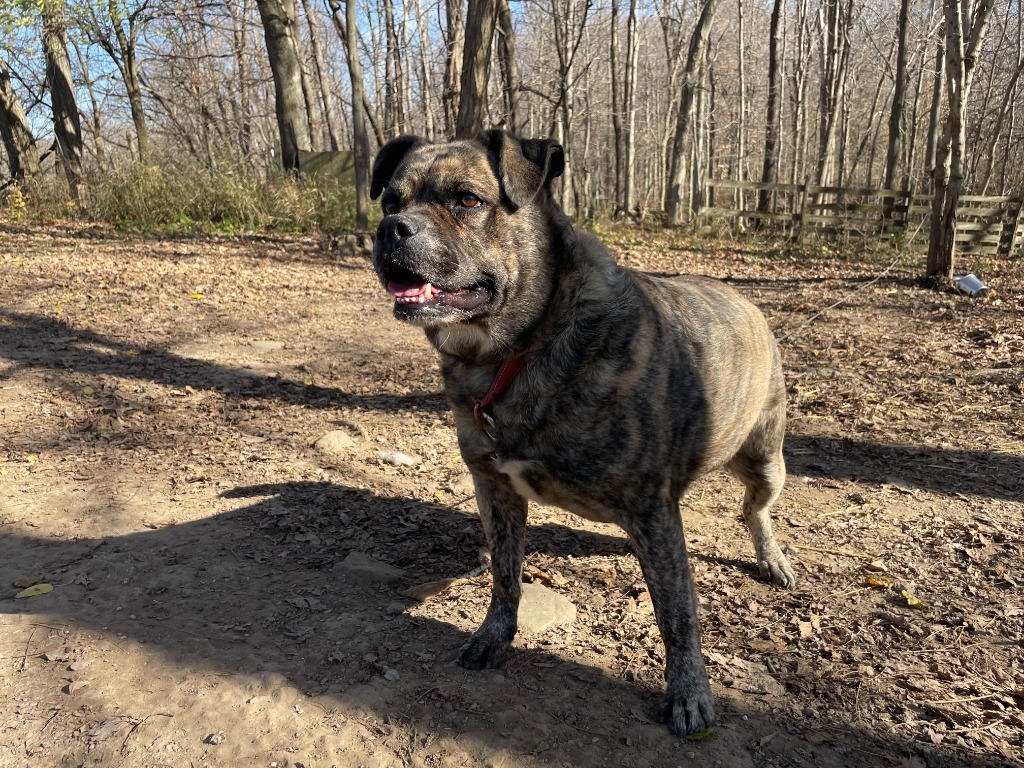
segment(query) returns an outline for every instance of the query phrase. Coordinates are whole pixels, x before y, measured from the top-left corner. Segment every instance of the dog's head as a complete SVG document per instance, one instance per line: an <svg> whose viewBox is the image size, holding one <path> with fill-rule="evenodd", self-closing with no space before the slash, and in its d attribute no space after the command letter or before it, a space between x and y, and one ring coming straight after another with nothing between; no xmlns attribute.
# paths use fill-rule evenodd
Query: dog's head
<svg viewBox="0 0 1024 768"><path fill-rule="evenodd" d="M562 147L546 140L520 140L501 130L482 132L476 139L434 145L414 136L401 136L384 145L374 161L370 192L373 199L380 197L384 216L377 230L372 261L382 282L393 297L396 317L424 326L436 344L447 338L487 335L489 346L507 346L539 302L550 294L550 243L551 211L556 210L548 192L549 182L564 171Z"/></svg>

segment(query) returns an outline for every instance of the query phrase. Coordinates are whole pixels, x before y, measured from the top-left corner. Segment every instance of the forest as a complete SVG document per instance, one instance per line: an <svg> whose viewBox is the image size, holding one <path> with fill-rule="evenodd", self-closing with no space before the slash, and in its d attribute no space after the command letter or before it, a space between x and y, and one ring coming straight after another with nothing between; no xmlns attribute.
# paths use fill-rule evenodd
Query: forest
<svg viewBox="0 0 1024 768"><path fill-rule="evenodd" d="M1024 67L1024 18L1020 0L676 0L514 0L446 1L243 0L225 3L202 0L7 0L0 11L0 115L8 184L57 175L74 202L85 208L90 181L138 167L262 179L274 168L298 169L300 152L354 151L356 226L366 228L366 168L376 149L392 136L411 132L433 139L469 136L492 125L533 137L553 137L564 146L568 165L557 190L564 209L575 218L657 216L669 226L686 223L707 206L711 180L871 188L930 196L928 275L952 277L954 225L959 198L965 195L1018 196L1024 179L1020 75ZM763 188L757 193L757 211L769 211L769 192Z"/></svg>

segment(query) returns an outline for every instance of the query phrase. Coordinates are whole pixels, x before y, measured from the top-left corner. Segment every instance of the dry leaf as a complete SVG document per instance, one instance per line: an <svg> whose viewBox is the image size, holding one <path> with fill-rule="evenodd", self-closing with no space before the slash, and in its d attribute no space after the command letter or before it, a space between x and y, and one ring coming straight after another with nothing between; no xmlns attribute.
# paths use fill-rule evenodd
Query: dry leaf
<svg viewBox="0 0 1024 768"><path fill-rule="evenodd" d="M29 587L16 594L15 598L28 598L49 593L53 591L53 585L46 583L39 583Z"/></svg>
<svg viewBox="0 0 1024 768"><path fill-rule="evenodd" d="M711 737L715 734L715 729L713 726L685 736L685 740L695 742L703 741Z"/></svg>
<svg viewBox="0 0 1024 768"><path fill-rule="evenodd" d="M433 581L413 586L400 593L401 596L416 600L421 602L446 591L456 584L469 582L469 579L459 578L452 578Z"/></svg>
<svg viewBox="0 0 1024 768"><path fill-rule="evenodd" d="M925 611L929 609L929 607L926 603L910 593L910 592L904 589L901 593L903 598L905 599L908 606L917 610Z"/></svg>
<svg viewBox="0 0 1024 768"><path fill-rule="evenodd" d="M877 589L886 590L892 587L892 581L885 578L874 576L872 576L867 579L868 586Z"/></svg>
<svg viewBox="0 0 1024 768"><path fill-rule="evenodd" d="M25 589L31 587L39 582L39 579L35 577L25 577L14 581L11 585L19 589Z"/></svg>

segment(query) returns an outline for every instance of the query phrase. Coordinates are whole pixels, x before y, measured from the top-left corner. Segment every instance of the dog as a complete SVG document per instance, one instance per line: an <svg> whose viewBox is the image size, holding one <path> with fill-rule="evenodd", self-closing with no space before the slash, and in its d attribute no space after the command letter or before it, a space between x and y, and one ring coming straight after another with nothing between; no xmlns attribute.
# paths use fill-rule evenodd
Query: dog
<svg viewBox="0 0 1024 768"><path fill-rule="evenodd" d="M673 733L684 736L709 729L714 721L714 702L700 648L698 607L687 558L678 500L694 478L724 466L747 486L742 512L753 539L759 570L776 586L793 587L796 577L772 533L769 511L784 485L785 388L778 346L761 312L729 286L707 278L657 279L619 266L599 241L574 229L551 195L551 182L564 171L563 149L553 141L522 139L491 129L473 139L435 144L413 136L396 137L381 148L372 166L370 196L383 206L372 258L378 277L393 297L396 318L422 327L439 355L445 390L454 415L461 454L470 471L492 560L493 594L483 623L459 652L458 663L475 670L500 664L516 633L528 500L555 505L591 520L618 524L628 535L647 582L666 651L667 692L661 714Z"/></svg>

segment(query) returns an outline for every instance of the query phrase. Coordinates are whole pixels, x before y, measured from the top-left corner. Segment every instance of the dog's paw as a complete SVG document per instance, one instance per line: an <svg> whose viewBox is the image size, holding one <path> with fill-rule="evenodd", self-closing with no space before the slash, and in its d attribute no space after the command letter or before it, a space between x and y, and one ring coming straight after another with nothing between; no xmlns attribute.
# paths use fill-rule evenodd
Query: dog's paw
<svg viewBox="0 0 1024 768"><path fill-rule="evenodd" d="M713 726L715 717L713 696L708 688L701 686L681 692L674 692L670 690L665 699L662 710L662 721L666 723L673 734L680 736L686 736L704 731Z"/></svg>
<svg viewBox="0 0 1024 768"><path fill-rule="evenodd" d="M757 564L760 574L774 585L789 589L795 587L797 579L787 559L780 549L775 546L775 551L767 553L759 559Z"/></svg>
<svg viewBox="0 0 1024 768"><path fill-rule="evenodd" d="M460 650L457 661L460 666L473 670L492 669L499 667L502 663L510 645L509 641L500 640L490 633L478 630Z"/></svg>

